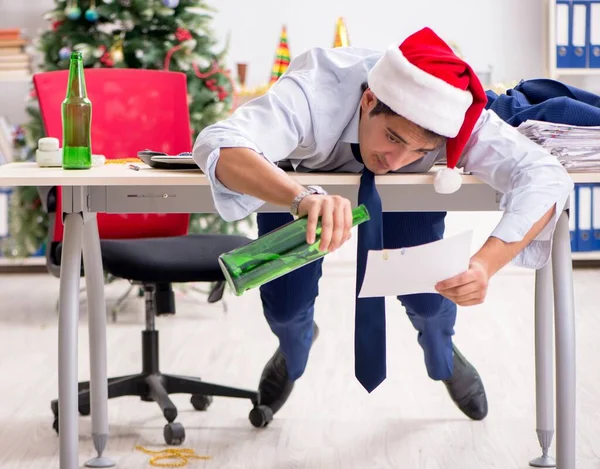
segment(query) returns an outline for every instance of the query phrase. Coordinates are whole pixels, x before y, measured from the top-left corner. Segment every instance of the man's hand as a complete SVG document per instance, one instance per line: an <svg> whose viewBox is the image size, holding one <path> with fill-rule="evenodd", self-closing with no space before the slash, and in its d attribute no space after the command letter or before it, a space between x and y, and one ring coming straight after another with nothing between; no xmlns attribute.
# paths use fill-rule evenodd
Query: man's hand
<svg viewBox="0 0 600 469"><path fill-rule="evenodd" d="M308 216L307 229L307 243L311 244L315 242L316 238L316 229L320 216L322 229L319 250L324 251L332 252L337 249L351 237L352 219L352 212L350 200L334 195L315 195L306 196L300 203L298 210L298 216Z"/></svg>
<svg viewBox="0 0 600 469"><path fill-rule="evenodd" d="M463 306L470 306L483 303L487 293L488 283L490 276L484 264L472 259L468 270L454 277L438 283L435 287L438 292L458 305Z"/></svg>

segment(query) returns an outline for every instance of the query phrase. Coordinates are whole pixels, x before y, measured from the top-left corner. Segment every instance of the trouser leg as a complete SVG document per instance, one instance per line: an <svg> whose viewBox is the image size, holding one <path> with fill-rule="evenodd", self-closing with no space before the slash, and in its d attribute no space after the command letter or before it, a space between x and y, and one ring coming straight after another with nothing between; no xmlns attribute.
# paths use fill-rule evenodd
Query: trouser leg
<svg viewBox="0 0 600 469"><path fill-rule="evenodd" d="M278 337L280 350L285 358L289 380L293 381L301 377L305 369L313 338L314 303L318 293L318 282L322 274L322 258L259 287L265 317L273 333ZM257 217L259 237L293 220L291 214L279 213L259 213Z"/></svg>
<svg viewBox="0 0 600 469"><path fill-rule="evenodd" d="M403 295L398 297L406 309L409 318L413 326L418 332L418 342L423 350L425 363L428 375L433 379L438 380L448 379L452 376L453 366L452 339L456 317L456 306L453 302L438 294L415 294L413 295ZM383 219L384 233L384 247L388 249L395 249L420 245L438 240L443 237L445 226L445 212L425 212L421 213L403 212L386 212Z"/></svg>

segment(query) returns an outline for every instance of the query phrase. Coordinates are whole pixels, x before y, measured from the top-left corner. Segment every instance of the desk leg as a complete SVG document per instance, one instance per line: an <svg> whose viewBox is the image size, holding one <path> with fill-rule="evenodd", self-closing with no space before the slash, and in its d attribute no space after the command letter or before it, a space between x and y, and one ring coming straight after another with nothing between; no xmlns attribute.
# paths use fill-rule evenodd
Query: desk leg
<svg viewBox="0 0 600 469"><path fill-rule="evenodd" d="M535 284L535 360L536 382L536 431L543 455L529 462L531 466L544 468L556 466L556 462L548 453L554 435L553 368L553 358L552 354L553 346L553 302L552 263L548 262L542 269L536 271Z"/></svg>
<svg viewBox="0 0 600 469"><path fill-rule="evenodd" d="M108 399L107 362L106 337L106 307L104 295L104 279L96 214L84 214L83 250L89 321L90 379L90 399L93 443L98 455L85 463L87 467L101 468L114 466L115 462L102 456L108 440L108 411L107 407Z"/></svg>
<svg viewBox="0 0 600 469"><path fill-rule="evenodd" d="M557 419L556 423L557 435L557 469L575 469L576 465L576 347L572 261L570 243L569 224L567 215L564 211L558 222L555 232L552 254L554 293L555 320L556 362L556 375Z"/></svg>
<svg viewBox="0 0 600 469"><path fill-rule="evenodd" d="M61 261L58 340L59 344L58 370L59 380L59 427L60 469L79 469L78 426L78 331L79 309L79 289L83 224L83 219L81 213L72 213L66 215L64 223L64 241Z"/></svg>

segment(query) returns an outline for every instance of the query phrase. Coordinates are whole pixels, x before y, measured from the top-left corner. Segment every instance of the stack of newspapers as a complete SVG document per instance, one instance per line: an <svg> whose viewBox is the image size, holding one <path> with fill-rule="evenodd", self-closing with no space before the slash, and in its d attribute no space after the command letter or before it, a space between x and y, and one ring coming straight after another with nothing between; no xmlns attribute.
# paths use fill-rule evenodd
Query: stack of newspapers
<svg viewBox="0 0 600 469"><path fill-rule="evenodd" d="M519 125L518 129L521 133L547 150L558 159L561 164L570 172L592 172L600 170L600 126L580 126L568 125L532 120L528 120Z"/></svg>

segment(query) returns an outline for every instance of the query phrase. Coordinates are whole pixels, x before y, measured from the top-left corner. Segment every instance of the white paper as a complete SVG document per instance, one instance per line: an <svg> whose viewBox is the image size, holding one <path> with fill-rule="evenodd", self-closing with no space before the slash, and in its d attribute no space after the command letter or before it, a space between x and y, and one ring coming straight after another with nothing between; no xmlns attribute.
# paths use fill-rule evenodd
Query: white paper
<svg viewBox="0 0 600 469"><path fill-rule="evenodd" d="M468 270L471 255L472 231L467 231L463 233L430 243L414 247L390 250L372 250L368 253L365 277L358 298L393 296L420 293L437 293L434 286L439 282L448 279Z"/></svg>

